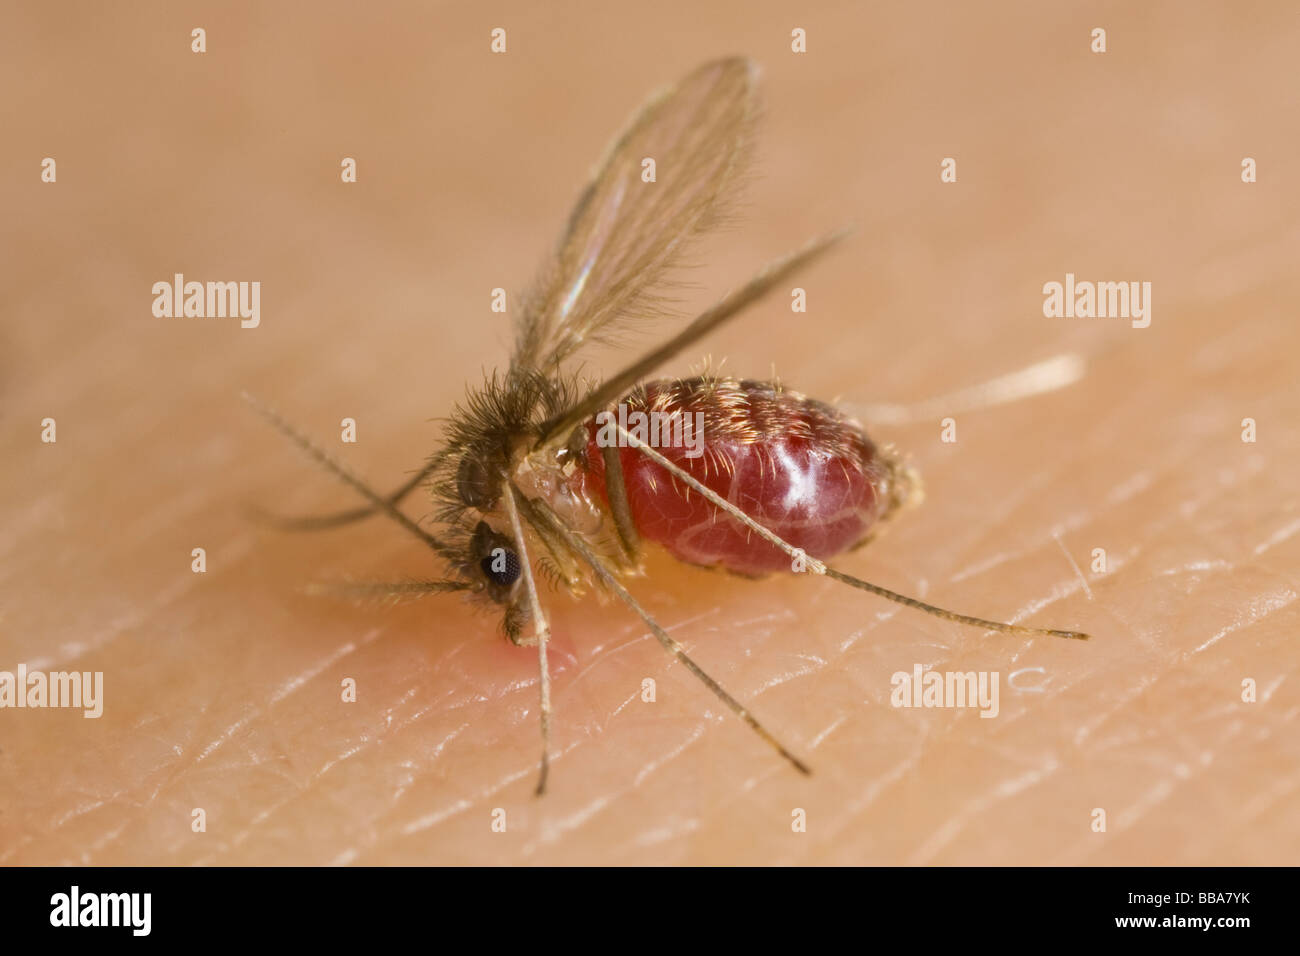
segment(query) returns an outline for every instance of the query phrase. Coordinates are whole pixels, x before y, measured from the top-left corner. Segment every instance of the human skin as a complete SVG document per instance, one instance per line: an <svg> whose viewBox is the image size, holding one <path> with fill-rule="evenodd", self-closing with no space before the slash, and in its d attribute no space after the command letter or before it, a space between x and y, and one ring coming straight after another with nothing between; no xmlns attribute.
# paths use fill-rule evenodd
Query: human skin
<svg viewBox="0 0 1300 956"><path fill-rule="evenodd" d="M1209 14L1182 5L860 9L851 4L795 18L784 6L737 3L642 12L596 4L520 9L491 22L466 9L237 6L196 16L161 3L124 10L29 8L0 38L0 81L12 92L1 164L5 306L0 334L0 666L104 672L104 712L0 709L0 864L1294 864L1300 847L1296 572L1299 555L1296 214L1293 52L1300 33L1281 2ZM702 247L682 308L702 307L775 256L846 222L857 232L793 283L807 290L808 312L793 314L785 287L662 372L686 375L708 355L728 373L767 377L859 413L874 440L893 443L921 473L927 496L867 547L833 562L845 571L966 613L1092 633L1088 642L987 633L926 616L806 574L749 581L691 568L653 551L633 593L694 656L814 770L801 777L731 715L619 604L547 592L555 714L550 792L533 796L540 747L536 653L505 642L496 618L445 594L386 609L304 594L312 582L436 577L442 569L421 543L384 518L316 536L270 532L245 518L247 503L299 514L354 506L359 500L260 421L238 396L256 394L380 489L396 487L439 442L441 416L509 352L509 318L488 308L498 286L516 303L598 154L649 92L708 59L735 51L761 62L768 110L742 221ZM178 272L197 280L260 280L262 323L153 317L151 285ZM1082 279L1152 282L1152 322L1044 317L1042 286L1070 272ZM1000 674L1000 713L891 707L891 676L915 667ZM1063 355L1077 372L1013 402L966 398L966 390ZM590 358L590 374L613 371L668 323ZM491 27L508 28L508 54L488 53ZM1109 53L1088 51L1093 26L1108 29ZM809 53L789 52L792 27L808 29ZM208 29L208 53L190 53L192 27ZM339 182L342 157L357 158L358 183ZM58 183L39 182L42 157L58 160ZM1259 182L1240 181L1244 156L1259 161ZM341 419L356 419L358 443L340 443ZM957 159L957 183L939 182L943 157ZM423 491L406 504L414 518L431 510ZM57 420L57 443L41 442L43 418Z"/></svg>

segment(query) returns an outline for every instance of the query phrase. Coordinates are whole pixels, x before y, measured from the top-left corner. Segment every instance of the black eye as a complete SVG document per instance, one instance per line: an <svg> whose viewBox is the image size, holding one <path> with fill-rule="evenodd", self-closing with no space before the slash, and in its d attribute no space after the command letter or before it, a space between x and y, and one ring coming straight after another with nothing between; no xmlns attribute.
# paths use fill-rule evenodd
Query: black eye
<svg viewBox="0 0 1300 956"><path fill-rule="evenodd" d="M521 566L518 556L514 551L501 547L497 547L480 560L480 566L485 576L494 584L500 587L509 587L514 584L521 574Z"/></svg>

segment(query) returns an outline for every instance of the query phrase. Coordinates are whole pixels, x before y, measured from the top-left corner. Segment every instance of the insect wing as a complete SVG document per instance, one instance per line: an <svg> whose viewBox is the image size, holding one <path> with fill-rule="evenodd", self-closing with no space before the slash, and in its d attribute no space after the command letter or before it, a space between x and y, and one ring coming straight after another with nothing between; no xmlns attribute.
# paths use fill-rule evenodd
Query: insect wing
<svg viewBox="0 0 1300 956"><path fill-rule="evenodd" d="M687 76L680 84L653 98L615 142L574 209L557 250L531 295L526 297L513 364L550 372L587 342L602 340L630 324L668 311L656 289L694 237L709 228L725 210L742 177L758 112L757 69L749 60L734 58L710 62Z"/></svg>

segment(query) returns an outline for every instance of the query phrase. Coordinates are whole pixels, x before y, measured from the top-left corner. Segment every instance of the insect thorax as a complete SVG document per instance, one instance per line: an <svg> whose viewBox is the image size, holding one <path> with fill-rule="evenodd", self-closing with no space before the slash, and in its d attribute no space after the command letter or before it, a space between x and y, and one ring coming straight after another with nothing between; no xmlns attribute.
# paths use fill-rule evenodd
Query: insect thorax
<svg viewBox="0 0 1300 956"><path fill-rule="evenodd" d="M508 475L525 497L544 501L570 529L583 533L598 531L601 521L598 504L577 499L567 488L567 477L573 467L562 448L540 447L549 425L585 395L585 387L576 379L511 368L506 374L494 374L479 387L469 390L464 401L454 409L446 427L447 441L433 456L437 466L431 481L439 533L456 556L450 570L497 604L509 604L519 596L484 564L496 547L510 547L512 535L503 499ZM551 555L535 554L540 571L567 584L570 575L558 571ZM512 567L513 555L502 559Z"/></svg>

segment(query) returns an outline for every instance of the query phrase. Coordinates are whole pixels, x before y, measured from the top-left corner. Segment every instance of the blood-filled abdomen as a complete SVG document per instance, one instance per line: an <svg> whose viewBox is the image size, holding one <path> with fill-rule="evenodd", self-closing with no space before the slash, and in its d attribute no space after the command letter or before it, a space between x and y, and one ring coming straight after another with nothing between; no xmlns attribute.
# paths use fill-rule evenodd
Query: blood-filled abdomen
<svg viewBox="0 0 1300 956"><path fill-rule="evenodd" d="M856 424L832 407L766 382L699 377L651 382L629 395L610 419L600 416L588 423L583 483L610 501L601 445L617 444L631 517L641 537L660 543L682 561L754 576L791 568L791 558L728 515L617 435L613 420L730 503L798 549L824 560L863 542L873 525L900 504L907 491L892 457L879 451Z"/></svg>

